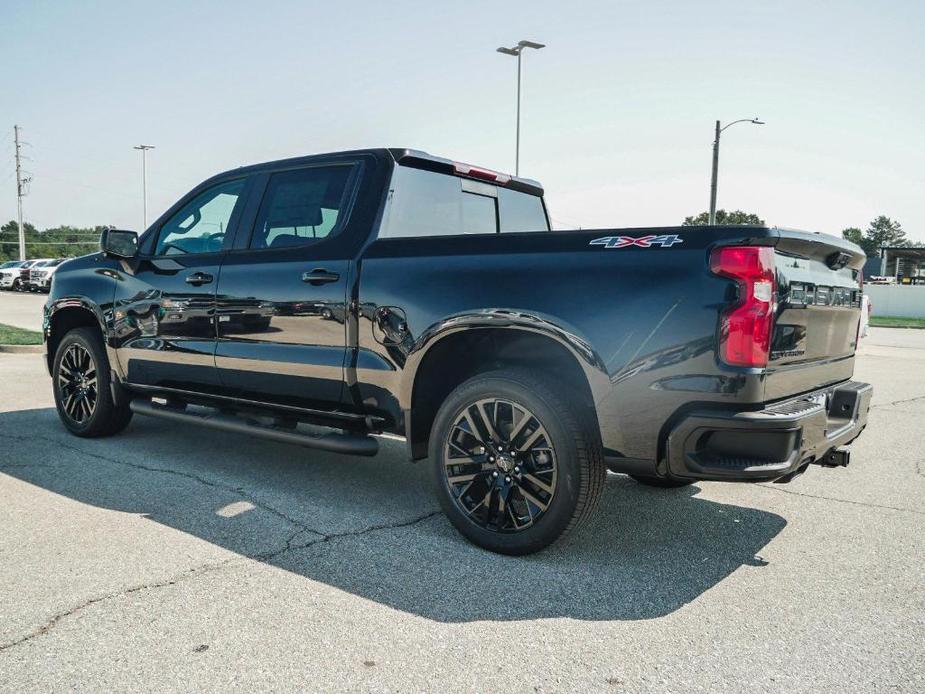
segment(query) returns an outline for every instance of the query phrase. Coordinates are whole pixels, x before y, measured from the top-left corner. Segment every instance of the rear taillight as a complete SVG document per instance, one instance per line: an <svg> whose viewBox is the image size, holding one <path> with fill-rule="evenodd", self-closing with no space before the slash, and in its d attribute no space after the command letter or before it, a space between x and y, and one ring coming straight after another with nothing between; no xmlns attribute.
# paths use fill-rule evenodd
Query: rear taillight
<svg viewBox="0 0 925 694"><path fill-rule="evenodd" d="M733 366L764 367L768 363L774 319L776 288L774 261L774 249L767 246L729 246L715 249L710 256L710 268L713 273L736 281L738 288L738 296L735 304L724 311L720 320L719 343L719 355L722 361Z"/></svg>

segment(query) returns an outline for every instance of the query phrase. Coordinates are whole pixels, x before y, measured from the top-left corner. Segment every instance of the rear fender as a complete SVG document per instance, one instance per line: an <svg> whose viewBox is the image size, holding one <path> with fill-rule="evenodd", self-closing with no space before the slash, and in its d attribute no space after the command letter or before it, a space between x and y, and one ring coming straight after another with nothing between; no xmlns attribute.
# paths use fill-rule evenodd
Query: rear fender
<svg viewBox="0 0 925 694"><path fill-rule="evenodd" d="M567 349L580 366L589 385L595 403L610 390L610 382L603 361L589 343L561 323L550 318L509 309L488 309L480 311L450 316L430 326L417 338L408 355L399 394L400 407L406 412L410 411L418 368L430 350L443 339L461 331L490 328L530 332L552 339Z"/></svg>

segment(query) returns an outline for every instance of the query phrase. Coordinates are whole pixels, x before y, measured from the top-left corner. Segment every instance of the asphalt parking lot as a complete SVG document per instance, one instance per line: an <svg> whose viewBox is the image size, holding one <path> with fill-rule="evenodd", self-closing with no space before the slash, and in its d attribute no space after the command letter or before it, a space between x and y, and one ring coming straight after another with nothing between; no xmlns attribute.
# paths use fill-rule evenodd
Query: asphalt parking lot
<svg viewBox="0 0 925 694"><path fill-rule="evenodd" d="M853 447L852 465L846 470L815 469L787 485L728 485L705 483L681 490L655 490L611 474L599 513L583 531L548 551L526 558L497 557L466 544L437 511L424 466L406 463L401 444L385 442L385 453L374 459L347 458L137 417L122 436L85 441L65 434L55 415L50 385L39 355L0 353L0 691L227 691L231 689L310 691L766 691L809 692L924 691L925 676L925 331L873 329L858 358L856 376L876 386L868 430ZM13 302L32 301L37 315L44 297L20 297L0 293L0 322L12 322Z"/></svg>

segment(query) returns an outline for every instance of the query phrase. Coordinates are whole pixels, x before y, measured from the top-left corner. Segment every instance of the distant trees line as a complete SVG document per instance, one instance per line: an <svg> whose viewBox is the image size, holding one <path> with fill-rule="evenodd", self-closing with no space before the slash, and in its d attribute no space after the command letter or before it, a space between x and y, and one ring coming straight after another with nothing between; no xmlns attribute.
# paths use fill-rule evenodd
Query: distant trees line
<svg viewBox="0 0 925 694"><path fill-rule="evenodd" d="M908 239L900 223L884 215L880 215L871 222L866 230L855 227L846 228L842 232L842 237L855 243L863 248L868 257L878 256L880 247L921 247L925 244Z"/></svg>
<svg viewBox="0 0 925 694"><path fill-rule="evenodd" d="M881 247L921 247L925 244L908 239L900 223L884 215L880 215L870 222L866 230L851 226L842 231L842 237L860 246L870 258L877 256ZM728 212L721 209L716 212L716 223L720 225L765 225L764 221L755 214L737 210ZM707 211L698 215L686 217L682 226L707 226L709 217Z"/></svg>
<svg viewBox="0 0 925 694"><path fill-rule="evenodd" d="M27 258L57 258L77 256L93 252L99 249L99 237L103 227L82 228L69 226L60 226L39 231L30 223L23 223ZM18 223L14 220L0 226L0 262L19 259Z"/></svg>
<svg viewBox="0 0 925 694"><path fill-rule="evenodd" d="M31 223L24 223L27 258L47 257L52 258L78 256L97 251L99 238L104 226L88 228L61 226L38 231ZM870 222L866 230L855 227L846 228L842 232L842 237L862 247L869 258L876 256L882 246L921 247L925 244L908 239L900 223L884 215L880 215ZM19 259L18 224L13 220L0 227L0 262ZM716 223L720 225L764 225L765 221L755 214L738 210L728 211L721 209L716 211ZM695 216L686 217L682 226L703 226L708 224L708 212L703 212Z"/></svg>

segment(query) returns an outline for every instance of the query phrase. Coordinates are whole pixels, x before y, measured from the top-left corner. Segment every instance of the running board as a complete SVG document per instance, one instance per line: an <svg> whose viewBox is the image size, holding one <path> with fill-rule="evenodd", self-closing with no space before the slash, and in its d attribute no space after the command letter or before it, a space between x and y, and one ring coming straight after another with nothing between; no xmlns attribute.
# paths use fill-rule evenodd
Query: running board
<svg viewBox="0 0 925 694"><path fill-rule="evenodd" d="M312 435L294 430L264 425L254 421L215 412L192 412L158 404L142 399L133 399L130 403L130 409L137 414L158 417L172 421L197 425L229 432L261 437L269 440L338 453L365 456L374 456L378 451L378 441L370 436L354 434L341 434L331 433Z"/></svg>

